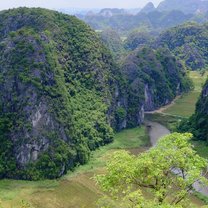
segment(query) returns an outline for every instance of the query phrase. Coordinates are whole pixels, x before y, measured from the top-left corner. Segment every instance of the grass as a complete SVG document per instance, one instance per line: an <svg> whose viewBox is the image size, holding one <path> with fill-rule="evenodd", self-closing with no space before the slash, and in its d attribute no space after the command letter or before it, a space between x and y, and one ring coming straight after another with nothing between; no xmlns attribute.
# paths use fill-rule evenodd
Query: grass
<svg viewBox="0 0 208 208"><path fill-rule="evenodd" d="M85 165L78 167L74 173L70 172L65 176L58 180L50 180L33 182L27 181L5 180L0 180L0 198L2 202L2 206L5 208L19 208L22 199L27 202L31 203L31 208L92 208L96 207L96 202L99 197L102 193L96 185L92 178L95 174L103 172L106 162L107 158L116 150L121 149L126 149L136 154L147 149L149 142L145 127L139 127L133 129L125 130L121 132L116 134L114 142L95 151L92 154L91 160Z"/></svg>
<svg viewBox="0 0 208 208"><path fill-rule="evenodd" d="M200 156L205 158L208 159L208 149L207 142L205 141L197 141L193 140L192 143L194 147L194 148Z"/></svg>
<svg viewBox="0 0 208 208"><path fill-rule="evenodd" d="M90 161L86 164L79 167L73 172L71 172L66 176L65 177L69 178L79 173L82 173L88 171L94 171L94 169L105 167L106 162L107 158L112 152L116 150L123 149L131 150L133 151L138 150L138 152L142 151L143 149L149 145L150 145L148 136L147 135L146 130L144 126L141 127L124 130L120 132L115 135L114 142L108 145L102 147L93 152Z"/></svg>
<svg viewBox="0 0 208 208"><path fill-rule="evenodd" d="M195 71L188 72L190 77L193 81L195 87L194 90L188 93L183 95L178 99L175 102L175 104L166 109L163 113L174 115L178 116L187 117L191 116L194 112L196 103L200 95L203 84L205 81L207 77L208 73L207 73L203 76L201 76L199 72Z"/></svg>

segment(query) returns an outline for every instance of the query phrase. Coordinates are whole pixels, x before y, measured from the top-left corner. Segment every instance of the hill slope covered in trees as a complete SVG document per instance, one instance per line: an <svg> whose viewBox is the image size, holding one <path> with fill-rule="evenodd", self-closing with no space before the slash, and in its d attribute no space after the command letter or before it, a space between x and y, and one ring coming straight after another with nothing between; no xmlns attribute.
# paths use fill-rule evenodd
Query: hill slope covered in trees
<svg viewBox="0 0 208 208"><path fill-rule="evenodd" d="M147 100L151 97L151 109L157 108L173 99L177 94L189 89L189 84L185 72L181 66L170 53L159 51L155 52L148 49L143 49L137 54L128 57L121 70L115 63L108 49L104 46L96 33L86 24L74 17L43 9L34 9L21 8L0 12L0 127L0 140L1 144L0 159L0 177L18 178L27 179L56 178L61 176L69 169L73 169L76 165L86 163L90 155L90 151L113 140L113 129L118 130L128 127L132 127L142 124L145 109L150 110L145 105L145 92ZM163 89L167 89L165 97L159 96ZM133 81L130 73L134 74Z"/></svg>
<svg viewBox="0 0 208 208"><path fill-rule="evenodd" d="M90 151L101 145L111 142L113 137L113 132L110 123L113 127L114 101L115 79L114 74L116 68L108 51L100 42L95 32L77 18L46 10L21 8L15 10L5 11L0 14L0 60L1 64L0 69L0 97L2 142L1 161L2 167L0 175L10 177L36 178L43 177L53 178L62 175L68 168L72 168L78 163L84 164L89 158ZM5 158L10 158L5 165Z"/></svg>
<svg viewBox="0 0 208 208"><path fill-rule="evenodd" d="M186 24L178 26L177 26L166 31L159 36L155 42L156 42L156 46L166 47L170 49L178 58L184 62L184 64L192 70L196 70L205 69L208 67L208 53L207 49L208 45L208 26L207 24L201 25L193 23L186 23Z"/></svg>

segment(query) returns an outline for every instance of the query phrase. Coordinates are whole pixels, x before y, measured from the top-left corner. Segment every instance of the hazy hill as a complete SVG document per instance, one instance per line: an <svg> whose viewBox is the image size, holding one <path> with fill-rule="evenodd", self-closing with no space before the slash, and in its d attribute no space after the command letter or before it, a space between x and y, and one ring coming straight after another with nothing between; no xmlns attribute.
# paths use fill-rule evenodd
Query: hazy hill
<svg viewBox="0 0 208 208"><path fill-rule="evenodd" d="M185 13L195 13L204 12L208 11L208 1L204 0L165 0L161 2L157 8L160 11L166 11L177 10L181 11Z"/></svg>
<svg viewBox="0 0 208 208"><path fill-rule="evenodd" d="M125 14L111 15L105 16L97 14L95 15L85 16L81 18L94 29L97 30L104 30L107 28L111 28L117 32L122 35L125 35L131 32L136 29L138 30L159 31L164 30L171 27L176 26L190 20L195 16L191 14L184 14L184 13L180 11L176 11L162 12L156 10L152 10L152 11L146 13L142 12L137 13L139 14L133 15Z"/></svg>
<svg viewBox="0 0 208 208"><path fill-rule="evenodd" d="M151 2L148 3L142 8L140 12L143 13L148 13L156 10L156 9L153 3Z"/></svg>

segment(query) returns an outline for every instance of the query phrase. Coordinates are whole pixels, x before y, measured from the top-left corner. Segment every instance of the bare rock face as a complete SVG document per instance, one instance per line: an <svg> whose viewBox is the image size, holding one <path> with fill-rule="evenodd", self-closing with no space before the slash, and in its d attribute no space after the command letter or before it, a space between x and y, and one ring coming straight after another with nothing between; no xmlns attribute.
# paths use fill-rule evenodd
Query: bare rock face
<svg viewBox="0 0 208 208"><path fill-rule="evenodd" d="M12 114L12 128L9 134L9 138L13 145L13 155L16 160L16 165L18 169L25 169L28 165L37 161L42 153L48 151L50 146L53 145L52 137L50 133L54 132L58 140L62 140L68 143L70 140L70 136L66 132L63 124L57 120L56 116L53 112L53 99L43 87L47 87L52 89L55 87L59 88L56 82L54 72L51 70L44 71L47 67L47 61L46 54L43 53L44 49L42 45L34 38L32 34L26 35L22 30L22 34L2 39L1 44L1 63L0 72L4 79L0 82L1 96L0 102L2 110L1 115L3 116L9 113ZM64 106L60 103L60 107L64 108ZM70 121L70 114L67 120ZM43 68L40 67L41 64Z"/></svg>
<svg viewBox="0 0 208 208"><path fill-rule="evenodd" d="M154 105L153 94L153 93L149 88L148 84L146 84L145 87L145 93L144 91L145 97L145 110L147 111L151 111L155 109Z"/></svg>

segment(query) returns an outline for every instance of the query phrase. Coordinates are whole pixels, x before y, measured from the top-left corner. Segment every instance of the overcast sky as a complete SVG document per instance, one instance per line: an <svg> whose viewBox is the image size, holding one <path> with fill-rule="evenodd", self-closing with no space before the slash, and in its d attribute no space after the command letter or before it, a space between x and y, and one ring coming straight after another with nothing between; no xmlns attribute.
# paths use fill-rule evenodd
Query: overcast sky
<svg viewBox="0 0 208 208"><path fill-rule="evenodd" d="M105 7L112 8L136 8L143 7L146 3L150 1L151 0L0 0L0 10L17 7L23 6L32 7L41 7L53 9L68 8L107 8ZM152 1L155 5L159 5L157 4L162 0L152 0Z"/></svg>

